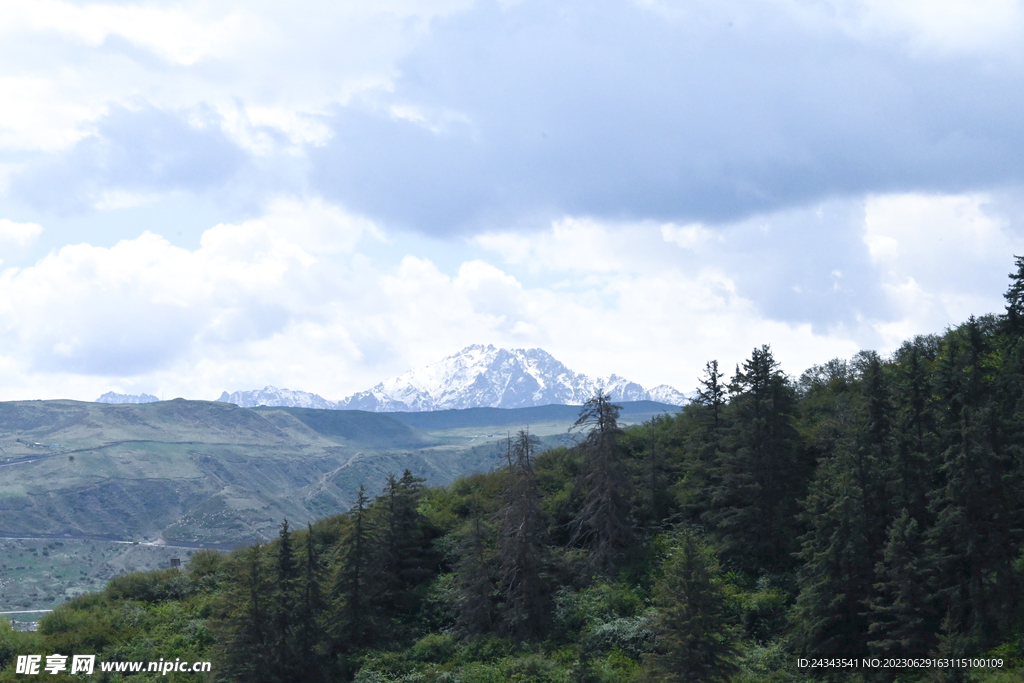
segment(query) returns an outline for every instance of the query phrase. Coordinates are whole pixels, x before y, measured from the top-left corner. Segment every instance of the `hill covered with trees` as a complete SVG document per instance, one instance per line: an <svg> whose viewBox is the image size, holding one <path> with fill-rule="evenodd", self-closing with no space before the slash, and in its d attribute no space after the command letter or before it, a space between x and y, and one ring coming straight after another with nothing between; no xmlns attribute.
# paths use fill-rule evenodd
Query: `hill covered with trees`
<svg viewBox="0 0 1024 683"><path fill-rule="evenodd" d="M100 592L62 606L43 621L39 634L0 634L0 680L16 680L11 663L18 652L96 653L101 660L209 659L211 674L177 674L178 680L275 681L588 681L1021 680L1024 637L1024 258L1018 258L1003 314L970 319L941 335L916 337L886 359L871 351L809 369L796 379L785 374L765 345L728 375L709 361L696 400L678 413L622 430L616 406L601 394L584 406L574 429L577 444L541 452L527 430L508 437L503 468L462 478L447 487L427 488L411 473L390 477L379 496L361 490L352 511L294 530L282 523L278 540L222 555L208 550L194 554L187 569L120 576ZM811 668L796 662L866 657L999 660L1002 667Z"/></svg>

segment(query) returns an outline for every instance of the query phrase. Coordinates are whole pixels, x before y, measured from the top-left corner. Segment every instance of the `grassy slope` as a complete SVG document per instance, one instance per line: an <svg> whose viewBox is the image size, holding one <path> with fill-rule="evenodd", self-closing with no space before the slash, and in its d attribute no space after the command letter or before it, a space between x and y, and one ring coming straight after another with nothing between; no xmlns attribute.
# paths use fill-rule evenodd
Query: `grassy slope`
<svg viewBox="0 0 1024 683"><path fill-rule="evenodd" d="M177 550L147 551L147 556L111 564L110 559L128 552L125 546L102 541L157 541L187 545L229 545L274 537L282 518L296 526L349 509L360 483L373 495L380 491L388 474L409 470L433 484L444 484L467 472L490 470L499 463L505 433L527 426L549 446L564 442L579 409L568 405L513 410L483 409L396 414L281 408L240 409L230 403L178 400L136 405L110 405L62 400L0 403L0 533L11 545L0 551L0 608L44 607L105 580L127 562L141 568L162 567ZM648 402L624 405L624 422L639 422L673 407ZM73 545L84 537L105 550L75 553L70 546L52 546L57 540ZM14 541L19 537L36 537L38 541Z"/></svg>

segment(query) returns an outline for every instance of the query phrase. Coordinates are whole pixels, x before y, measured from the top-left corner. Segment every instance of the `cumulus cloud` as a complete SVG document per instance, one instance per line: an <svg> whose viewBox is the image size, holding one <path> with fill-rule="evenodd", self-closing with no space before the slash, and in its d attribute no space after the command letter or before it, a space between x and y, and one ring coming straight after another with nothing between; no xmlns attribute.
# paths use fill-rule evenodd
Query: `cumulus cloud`
<svg viewBox="0 0 1024 683"><path fill-rule="evenodd" d="M22 247L26 246L36 240L43 230L41 225L34 223L20 223L12 221L8 219L0 219L0 245L4 242Z"/></svg>
<svg viewBox="0 0 1024 683"><path fill-rule="evenodd" d="M280 200L265 217L238 225L222 224L204 233L199 249L189 250L172 246L166 239L148 232L105 249L87 244L70 245L50 254L31 267L3 271L0 275L0 317L7 352L38 372L129 376L149 373L229 347L266 338L316 313L319 289L333 277L330 269L315 269L320 254L350 252L367 226L315 201Z"/></svg>
<svg viewBox="0 0 1024 683"><path fill-rule="evenodd" d="M47 1L36 5L0 0L0 136L0 211L23 223L0 222L0 247L23 267L0 272L0 368L21 397L55 393L91 399L109 387L199 397L273 382L337 397L475 342L546 348L579 370L689 388L706 359L737 362L755 345L772 343L790 371L867 346L886 350L900 339L998 308L1012 254L1022 250L1022 10L1009 0L885 3L868 0L775 2L404 0L369 3L310 3L301 10L260 0L243 6L187 1L164 8L145 4ZM217 215L187 235L143 221L179 199L196 215Z"/></svg>
<svg viewBox="0 0 1024 683"><path fill-rule="evenodd" d="M602 3L469 0L373 3L312 3L299 12L259 1L245 6L188 2L169 8L119 3L71 3L49 0L35 8L12 2L0 24L0 91L14 104L0 113L0 145L46 152L16 173L12 193L36 206L117 207L177 191L248 196L248 210L271 188L316 192L386 225L439 235L547 225L566 216L711 225L756 214L871 193L978 191L997 184L1019 182L1024 125L1017 113L1022 105L1021 10L1009 0L884 3L866 0L813 3L610 0ZM51 191L55 183L71 184L71 200Z"/></svg>
<svg viewBox="0 0 1024 683"><path fill-rule="evenodd" d="M928 195L915 193L869 197L865 203L865 227L864 240L873 261L879 270L884 291L900 314L897 319L878 326L890 344L924 330L939 331L946 325L963 321L969 316L1002 311L1001 295L1008 286L1007 274L1013 267L1012 254L1019 253L1024 242L1024 226L1003 214L996 198L989 194Z"/></svg>
<svg viewBox="0 0 1024 683"><path fill-rule="evenodd" d="M932 24L910 25L897 36L873 28L854 35L842 13L813 12L777 3L673 3L666 12L627 2L569 3L477 3L472 10L435 22L429 35L401 62L390 93L335 109L332 139L312 152L316 187L349 206L392 224L444 233L498 226L543 225L565 214L634 219L714 222L866 192L953 188L1019 180L1024 128L1020 121L1022 63L1015 56L968 53L940 58L913 54L904 35L930 35ZM882 10L860 7L866 26ZM394 116L395 105L419 112L420 116Z"/></svg>
<svg viewBox="0 0 1024 683"><path fill-rule="evenodd" d="M856 350L850 339L763 317L754 302L738 293L732 274L711 266L689 270L647 256L665 247L659 226L606 226L591 221L565 219L546 231L544 253L555 256L569 253L580 238L592 241L586 261L559 267L557 259L543 261L536 272L570 277L570 287L527 285L518 273L530 273L525 262L494 263L491 258L470 258L445 271L427 257L408 255L395 262L370 259L360 249L388 239L374 226L318 199L279 199L265 215L242 223L217 225L205 232L197 249L178 248L152 232L108 247L69 245L28 267L0 271L0 357L13 379L3 398L48 395L47 387L82 388L86 399L107 386L136 388L165 396L213 397L223 390L275 383L338 398L414 366L434 361L472 342L546 348L572 366L591 374L616 372L650 384L668 382L689 388L707 358L740 361L758 343L776 343L780 357L795 368Z"/></svg>
<svg viewBox="0 0 1024 683"><path fill-rule="evenodd" d="M92 207L116 208L118 196L130 198L129 205L147 193L187 190L199 193L224 186L244 163L245 154L223 134L215 116L201 110L189 113L170 112L145 107L139 110L118 108L97 123L95 133L84 138L66 151L31 162L12 182L12 190L37 208L69 211Z"/></svg>

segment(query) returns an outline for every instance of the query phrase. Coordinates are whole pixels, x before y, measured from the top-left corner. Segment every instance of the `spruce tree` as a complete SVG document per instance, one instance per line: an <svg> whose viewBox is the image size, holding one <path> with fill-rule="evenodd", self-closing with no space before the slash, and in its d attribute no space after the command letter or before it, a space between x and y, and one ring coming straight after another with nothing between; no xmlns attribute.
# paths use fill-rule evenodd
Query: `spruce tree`
<svg viewBox="0 0 1024 683"><path fill-rule="evenodd" d="M1014 256L1017 271L1009 274L1011 284L1004 296L1006 303L1006 317L1007 325L1012 335L1019 336L1024 329L1024 256Z"/></svg>
<svg viewBox="0 0 1024 683"><path fill-rule="evenodd" d="M931 517L928 511L928 495L933 487L935 470L937 466L938 439L936 431L935 403L933 396L931 370L938 348L938 338L918 336L902 345L895 355L894 412L896 439L895 459L890 499L894 510L906 509L923 526L930 522Z"/></svg>
<svg viewBox="0 0 1024 683"><path fill-rule="evenodd" d="M750 359L737 369L729 388L731 396L728 408L729 431L723 440L723 448L713 469L710 496L711 508L703 517L714 528L721 542L723 556L750 573L784 571L790 569L798 535L797 502L805 487L807 468L802 457L799 436L794 426L796 394L788 379L783 375L768 346L754 350Z"/></svg>
<svg viewBox="0 0 1024 683"><path fill-rule="evenodd" d="M472 636L488 633L494 630L496 621L495 598L495 585L490 558L493 531L488 527L475 495L471 503L471 514L465 536L457 551L459 556L456 567L459 578L460 595L458 607L457 626L463 635Z"/></svg>
<svg viewBox="0 0 1024 683"><path fill-rule="evenodd" d="M935 645L935 634L938 630L939 620L934 608L925 542L917 521L905 508L890 527L881 560L876 565L876 595L870 602L872 617L869 646L873 654L894 656L926 656Z"/></svg>
<svg viewBox="0 0 1024 683"><path fill-rule="evenodd" d="M228 628L225 651L229 674L234 680L258 683L273 683L277 680L274 674L274 661L269 649L273 642L273 626L270 607L273 585L265 564L264 547L260 544L253 544L238 558L228 599L231 607L227 624Z"/></svg>
<svg viewBox="0 0 1024 683"><path fill-rule="evenodd" d="M378 500L381 516L377 524L382 531L380 572L382 583L375 601L380 607L382 615L401 631L417 613L422 598L416 590L437 568L438 560L431 546L433 531L428 528L427 520L417 510L425 479L415 477L407 468L399 480L389 474L383 494Z"/></svg>
<svg viewBox="0 0 1024 683"><path fill-rule="evenodd" d="M377 579L374 574L375 557L374 536L367 509L368 503L365 488L361 485L358 492L356 502L350 513L351 527L340 543L337 562L337 571L332 592L337 605L337 616L333 630L338 640L338 650L345 652L367 645L378 631L379 617L375 610L371 608L371 599Z"/></svg>
<svg viewBox="0 0 1024 683"><path fill-rule="evenodd" d="M724 376L719 370L718 360L712 360L706 364L704 377L699 379L700 387L694 400L684 411L692 420L686 447L688 453L685 483L682 487L684 507L695 522L713 506L711 498L713 474L724 446L723 440L726 434L727 387L721 381Z"/></svg>
<svg viewBox="0 0 1024 683"><path fill-rule="evenodd" d="M968 634L980 644L991 644L1008 631L1018 615L1019 578L1012 565L1020 552L1022 507L1019 489L1019 445L1007 442L1007 432L999 411L998 386L995 377L1001 355L992 348L994 321L972 319L947 335L937 365L937 388L943 404L942 437L945 448L941 456L942 485L931 496L931 511L936 519L929 533L939 584L937 594L953 628Z"/></svg>
<svg viewBox="0 0 1024 683"><path fill-rule="evenodd" d="M321 588L321 579L324 568L314 538L314 531L311 524L307 524L306 544L301 568L302 580L301 597L296 608L296 649L299 659L299 670L296 679L310 683L322 680L326 677L326 663L324 657L326 646L324 635L323 620L327 607Z"/></svg>
<svg viewBox="0 0 1024 683"><path fill-rule="evenodd" d="M295 650L295 642L293 630L297 576L297 569L287 520L283 520L279 534L277 548L276 574L272 600L273 616L273 642L272 657L275 676L281 681L291 681L297 678L299 666L299 657Z"/></svg>
<svg viewBox="0 0 1024 683"><path fill-rule="evenodd" d="M654 598L657 614L654 625L655 637L653 652L644 656L649 680L661 683L676 683L728 681L736 670L734 639L726 617L725 604L716 561L712 551L691 533L684 533L663 571L663 576L654 586Z"/></svg>
<svg viewBox="0 0 1024 683"><path fill-rule="evenodd" d="M821 462L805 502L805 517L812 529L804 536L800 559L804 561L799 572L800 591L795 608L801 651L814 656L856 656L866 652L869 619L865 616L867 600L871 598L874 575L873 549L868 538L870 524L865 511L866 494L859 482L849 452Z"/></svg>
<svg viewBox="0 0 1024 683"><path fill-rule="evenodd" d="M614 576L637 543L630 507L633 485L625 470L619 441L623 431L618 427L619 406L612 404L609 395L600 393L586 403L572 429L589 429L576 448L580 458L580 469L574 492L582 501L572 525L571 543L582 545L590 550L590 568L594 573Z"/></svg>
<svg viewBox="0 0 1024 683"><path fill-rule="evenodd" d="M514 638L524 640L539 636L546 624L548 589L544 574L547 553L546 528L540 506L540 494L533 469L532 459L537 440L522 429L509 447L509 466L506 472L506 487L502 497L502 506L498 514L497 554L496 559L503 603L501 611L503 631Z"/></svg>

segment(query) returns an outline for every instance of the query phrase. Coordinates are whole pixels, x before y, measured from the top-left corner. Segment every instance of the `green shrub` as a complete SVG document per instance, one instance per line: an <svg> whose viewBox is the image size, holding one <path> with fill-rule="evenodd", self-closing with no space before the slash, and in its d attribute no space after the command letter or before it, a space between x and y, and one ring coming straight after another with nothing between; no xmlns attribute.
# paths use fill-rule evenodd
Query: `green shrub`
<svg viewBox="0 0 1024 683"><path fill-rule="evenodd" d="M409 657L415 661L440 663L451 660L456 652L456 644L450 635L432 633L424 636L409 649Z"/></svg>
<svg viewBox="0 0 1024 683"><path fill-rule="evenodd" d="M104 591L111 600L133 600L152 603L170 600L180 600L192 593L192 587L189 579L186 574L177 569L167 569L148 572L135 572L113 578Z"/></svg>

